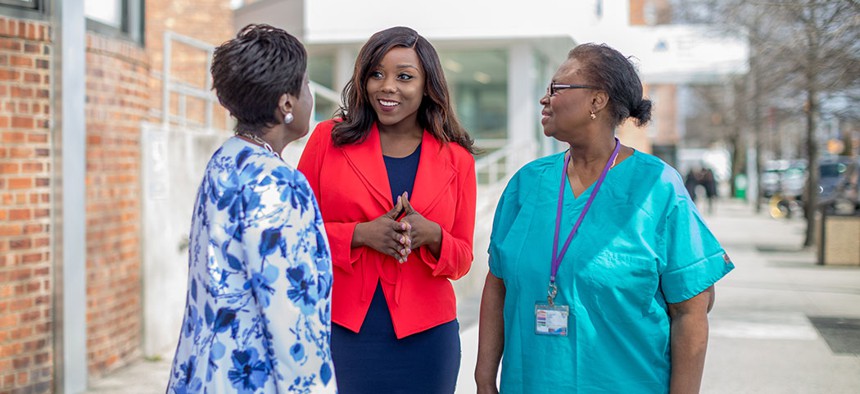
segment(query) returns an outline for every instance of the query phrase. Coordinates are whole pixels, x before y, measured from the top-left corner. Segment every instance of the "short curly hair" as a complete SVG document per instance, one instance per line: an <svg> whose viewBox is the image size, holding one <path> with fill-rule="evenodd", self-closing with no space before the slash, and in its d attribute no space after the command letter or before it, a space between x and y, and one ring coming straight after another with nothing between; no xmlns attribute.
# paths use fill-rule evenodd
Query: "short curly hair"
<svg viewBox="0 0 860 394"><path fill-rule="evenodd" d="M214 89L220 102L237 121L234 131L258 133L263 127L271 127L283 122L274 116L279 98L285 93L298 97L302 90L302 85L307 67L307 52L299 40L285 31L266 24L250 24L240 30L236 37L217 47L214 51L211 68Z"/></svg>

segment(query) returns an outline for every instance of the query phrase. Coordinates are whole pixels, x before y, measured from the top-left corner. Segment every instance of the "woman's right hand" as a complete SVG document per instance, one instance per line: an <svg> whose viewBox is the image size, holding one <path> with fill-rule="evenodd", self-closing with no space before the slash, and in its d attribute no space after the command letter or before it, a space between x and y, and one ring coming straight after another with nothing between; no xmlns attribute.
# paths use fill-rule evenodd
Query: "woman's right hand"
<svg viewBox="0 0 860 394"><path fill-rule="evenodd" d="M390 211L371 221L357 224L354 231L352 243L352 247L366 246L386 255L393 257L401 263L405 262L408 256L411 252L411 226L405 222L399 222L396 220L398 215L402 212L403 208L401 197L398 196L397 203Z"/></svg>

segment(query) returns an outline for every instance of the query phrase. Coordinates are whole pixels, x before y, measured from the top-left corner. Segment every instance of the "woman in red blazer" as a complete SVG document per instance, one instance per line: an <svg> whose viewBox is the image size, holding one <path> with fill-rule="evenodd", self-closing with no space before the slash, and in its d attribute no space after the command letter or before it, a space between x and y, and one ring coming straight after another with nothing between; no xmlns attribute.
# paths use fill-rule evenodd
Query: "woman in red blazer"
<svg viewBox="0 0 860 394"><path fill-rule="evenodd" d="M435 49L411 28L397 27L375 33L359 52L353 77L342 92L346 105L338 111L338 119L321 123L311 136L298 165L317 196L331 247L334 270L332 297L332 354L340 393L393 392L453 392L460 364L459 326L456 319L456 301L451 281L466 275L473 259L472 247L475 216L476 184L472 139L460 125L451 106L445 78Z"/></svg>

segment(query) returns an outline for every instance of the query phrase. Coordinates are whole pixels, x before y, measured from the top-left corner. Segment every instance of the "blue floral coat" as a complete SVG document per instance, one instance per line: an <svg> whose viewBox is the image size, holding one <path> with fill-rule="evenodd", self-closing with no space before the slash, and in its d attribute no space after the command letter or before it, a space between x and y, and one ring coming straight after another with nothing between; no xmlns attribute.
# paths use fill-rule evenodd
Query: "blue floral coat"
<svg viewBox="0 0 860 394"><path fill-rule="evenodd" d="M332 279L331 257L323 223L316 200L304 176L272 153L233 136L210 159L195 203L190 238L188 294L184 320L168 386L168 393L320 393L337 392L330 352L330 294Z"/></svg>

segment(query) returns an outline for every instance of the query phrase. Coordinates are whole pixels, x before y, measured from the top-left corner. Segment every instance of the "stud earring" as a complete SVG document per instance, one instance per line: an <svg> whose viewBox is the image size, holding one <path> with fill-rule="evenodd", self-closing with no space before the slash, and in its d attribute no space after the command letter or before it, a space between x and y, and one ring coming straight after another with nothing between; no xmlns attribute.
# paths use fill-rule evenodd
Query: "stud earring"
<svg viewBox="0 0 860 394"><path fill-rule="evenodd" d="M594 120L596 119L596 115L592 110L590 113L590 117L593 121Z"/></svg>
<svg viewBox="0 0 860 394"><path fill-rule="evenodd" d="M284 123L286 124L290 124L294 119L294 117L292 113L287 113L284 117Z"/></svg>

